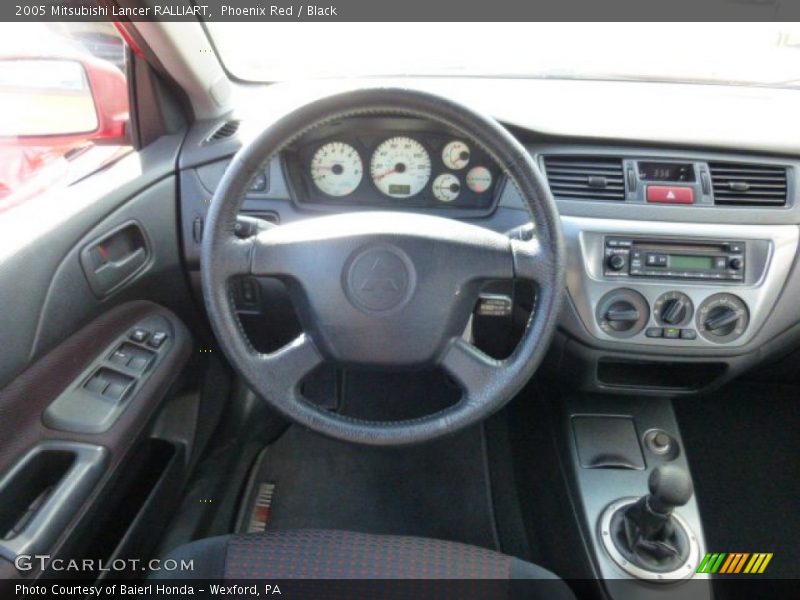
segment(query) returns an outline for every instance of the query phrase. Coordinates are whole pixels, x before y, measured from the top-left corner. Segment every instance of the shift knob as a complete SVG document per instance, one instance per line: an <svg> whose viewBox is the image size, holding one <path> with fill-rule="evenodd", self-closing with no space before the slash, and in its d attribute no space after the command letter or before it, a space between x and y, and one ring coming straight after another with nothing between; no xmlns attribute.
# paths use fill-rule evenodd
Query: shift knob
<svg viewBox="0 0 800 600"><path fill-rule="evenodd" d="M693 493L693 486L688 472L678 467L670 465L664 465L654 468L648 480L650 495L648 499L650 508L655 512L666 515L670 514L675 507L686 505Z"/></svg>

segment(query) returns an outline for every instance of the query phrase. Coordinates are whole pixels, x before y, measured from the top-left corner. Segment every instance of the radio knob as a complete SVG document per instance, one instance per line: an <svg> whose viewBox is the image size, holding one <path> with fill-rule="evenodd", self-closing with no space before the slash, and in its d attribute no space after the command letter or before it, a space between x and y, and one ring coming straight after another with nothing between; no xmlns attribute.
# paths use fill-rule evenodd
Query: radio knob
<svg viewBox="0 0 800 600"><path fill-rule="evenodd" d="M607 263L610 268L615 271L620 271L625 265L625 260L623 256L619 254L613 254L607 259Z"/></svg>
<svg viewBox="0 0 800 600"><path fill-rule="evenodd" d="M730 259L729 263L729 267L734 270L739 270L743 267L743 262L741 258L737 257L734 257Z"/></svg>

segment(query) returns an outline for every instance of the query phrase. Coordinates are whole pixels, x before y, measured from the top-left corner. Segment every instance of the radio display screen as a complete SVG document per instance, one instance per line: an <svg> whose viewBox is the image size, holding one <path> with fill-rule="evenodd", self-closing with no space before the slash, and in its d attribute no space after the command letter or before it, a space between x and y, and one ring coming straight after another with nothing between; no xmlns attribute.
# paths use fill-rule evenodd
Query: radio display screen
<svg viewBox="0 0 800 600"><path fill-rule="evenodd" d="M695 181L693 165L688 164L653 162L638 162L639 178L644 181L659 181L678 182Z"/></svg>
<svg viewBox="0 0 800 600"><path fill-rule="evenodd" d="M714 267L714 261L713 257L704 256L678 255L669 254L669 267L677 269L700 270L712 270Z"/></svg>

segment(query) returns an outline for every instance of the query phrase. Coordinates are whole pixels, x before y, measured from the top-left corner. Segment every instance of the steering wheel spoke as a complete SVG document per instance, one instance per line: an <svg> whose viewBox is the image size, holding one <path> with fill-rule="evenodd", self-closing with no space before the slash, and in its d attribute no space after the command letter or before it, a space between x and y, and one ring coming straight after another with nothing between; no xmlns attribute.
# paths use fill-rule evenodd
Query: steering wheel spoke
<svg viewBox="0 0 800 600"><path fill-rule="evenodd" d="M238 275L248 275L252 273L252 266L253 239L240 239L231 235L220 247L219 251L214 258L215 263L212 268L218 269L226 278Z"/></svg>
<svg viewBox="0 0 800 600"><path fill-rule="evenodd" d="M551 251L541 244L537 237L530 240L511 240L511 245L514 267L514 274L516 278L534 282L540 285L552 280L555 264L554 257Z"/></svg>
<svg viewBox="0 0 800 600"><path fill-rule="evenodd" d="M295 396L298 385L304 378L323 362L323 358L316 345L308 334L303 333L291 342L272 353L258 355L256 368L264 373L268 373L271 380L269 384L288 398Z"/></svg>
<svg viewBox="0 0 800 600"><path fill-rule="evenodd" d="M441 365L447 373L461 385L467 400L480 398L486 389L496 378L504 363L490 357L462 338L453 338L441 361Z"/></svg>

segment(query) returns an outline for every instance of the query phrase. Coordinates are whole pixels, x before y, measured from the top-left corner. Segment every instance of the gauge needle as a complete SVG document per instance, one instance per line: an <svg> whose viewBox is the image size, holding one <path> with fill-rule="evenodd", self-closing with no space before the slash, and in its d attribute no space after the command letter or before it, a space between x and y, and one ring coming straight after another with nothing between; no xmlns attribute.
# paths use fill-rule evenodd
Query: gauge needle
<svg viewBox="0 0 800 600"><path fill-rule="evenodd" d="M375 177L375 181L382 179L387 176L393 173L395 173L396 169L394 168L382 174Z"/></svg>

